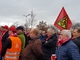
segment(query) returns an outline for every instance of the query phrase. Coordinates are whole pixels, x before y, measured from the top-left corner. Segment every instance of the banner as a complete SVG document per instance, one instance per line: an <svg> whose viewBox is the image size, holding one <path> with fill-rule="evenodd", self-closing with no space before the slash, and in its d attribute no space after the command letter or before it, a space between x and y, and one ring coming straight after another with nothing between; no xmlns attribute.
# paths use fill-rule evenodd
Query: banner
<svg viewBox="0 0 80 60"><path fill-rule="evenodd" d="M66 29L70 29L72 27L72 23L69 17L64 8L65 7L63 7L58 16L54 24L57 28L61 30Z"/></svg>

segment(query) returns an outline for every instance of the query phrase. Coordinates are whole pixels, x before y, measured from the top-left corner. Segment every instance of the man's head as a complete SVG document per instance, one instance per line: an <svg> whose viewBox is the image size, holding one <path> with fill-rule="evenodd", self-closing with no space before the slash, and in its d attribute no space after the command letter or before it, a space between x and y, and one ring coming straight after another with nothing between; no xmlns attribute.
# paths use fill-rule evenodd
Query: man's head
<svg viewBox="0 0 80 60"><path fill-rule="evenodd" d="M78 38L76 37L80 36L80 28L76 28L75 30L74 28L72 35L73 33L73 38Z"/></svg>
<svg viewBox="0 0 80 60"><path fill-rule="evenodd" d="M15 29L17 30L17 34L20 34L24 32L24 27L23 26L19 26Z"/></svg>
<svg viewBox="0 0 80 60"><path fill-rule="evenodd" d="M16 33L16 28L13 26L12 25L9 29L8 33L9 35L13 33Z"/></svg>
<svg viewBox="0 0 80 60"><path fill-rule="evenodd" d="M77 38L78 37L78 33L77 30L79 29L74 29L72 33L73 37L73 38Z"/></svg>
<svg viewBox="0 0 80 60"><path fill-rule="evenodd" d="M46 35L46 31L42 31L41 33L43 37L44 36Z"/></svg>
<svg viewBox="0 0 80 60"><path fill-rule="evenodd" d="M31 28L27 28L26 30L26 34L29 34L31 30Z"/></svg>
<svg viewBox="0 0 80 60"><path fill-rule="evenodd" d="M71 31L69 30L62 30L60 34L60 38L63 39L67 38L71 38Z"/></svg>
<svg viewBox="0 0 80 60"><path fill-rule="evenodd" d="M3 25L3 30L6 31L7 31L9 27L6 25L4 27Z"/></svg>
<svg viewBox="0 0 80 60"><path fill-rule="evenodd" d="M34 28L32 29L31 29L30 33L30 37L33 38L37 37L39 34L39 30L35 28Z"/></svg>
<svg viewBox="0 0 80 60"><path fill-rule="evenodd" d="M52 36L55 32L56 31L51 28L50 27L47 31L47 36Z"/></svg>

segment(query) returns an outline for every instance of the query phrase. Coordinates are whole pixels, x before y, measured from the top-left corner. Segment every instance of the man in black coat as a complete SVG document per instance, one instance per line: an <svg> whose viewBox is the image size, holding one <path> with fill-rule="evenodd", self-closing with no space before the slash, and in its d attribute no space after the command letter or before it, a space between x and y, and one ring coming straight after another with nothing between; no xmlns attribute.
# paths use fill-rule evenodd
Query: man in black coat
<svg viewBox="0 0 80 60"><path fill-rule="evenodd" d="M74 29L76 30L75 34L76 32L77 39L76 37L73 41L79 48L80 50L80 28Z"/></svg>
<svg viewBox="0 0 80 60"><path fill-rule="evenodd" d="M45 39L42 43L42 48L43 52L44 60L51 60L51 55L54 54L55 54L55 53L57 42L58 38L57 40L57 34L53 32L53 30L51 28L47 30L47 34L48 38L47 36L46 41Z"/></svg>
<svg viewBox="0 0 80 60"><path fill-rule="evenodd" d="M8 37L9 36L8 31L8 26L6 25L4 26L3 27L4 32L1 34L3 35L2 38L2 42L6 42L5 41Z"/></svg>

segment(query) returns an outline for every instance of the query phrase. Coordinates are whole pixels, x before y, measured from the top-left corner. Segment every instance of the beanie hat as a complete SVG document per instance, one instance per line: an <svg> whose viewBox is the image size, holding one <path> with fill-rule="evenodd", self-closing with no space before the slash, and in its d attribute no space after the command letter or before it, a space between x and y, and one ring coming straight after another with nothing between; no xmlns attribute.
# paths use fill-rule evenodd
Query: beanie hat
<svg viewBox="0 0 80 60"><path fill-rule="evenodd" d="M21 30L24 31L24 27L23 26L19 26L15 29L17 30Z"/></svg>
<svg viewBox="0 0 80 60"><path fill-rule="evenodd" d="M3 27L3 28L8 29L8 26L6 25L4 26Z"/></svg>
<svg viewBox="0 0 80 60"><path fill-rule="evenodd" d="M14 32L16 32L16 28L13 26L12 26L8 29Z"/></svg>

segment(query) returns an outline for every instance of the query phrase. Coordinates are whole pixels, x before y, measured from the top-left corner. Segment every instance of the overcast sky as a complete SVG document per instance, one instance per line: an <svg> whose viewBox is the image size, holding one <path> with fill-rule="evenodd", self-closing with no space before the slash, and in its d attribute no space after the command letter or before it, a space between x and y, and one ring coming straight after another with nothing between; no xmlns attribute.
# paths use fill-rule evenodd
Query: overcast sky
<svg viewBox="0 0 80 60"><path fill-rule="evenodd" d="M6 23L10 23L10 24L15 22L18 21L20 23L24 23L26 18L27 17L22 16L25 15L29 14L32 10L33 10L36 15L36 17L34 18L36 18L38 22L43 20L44 21L48 23L49 24L53 24L62 8L64 6L65 9L67 13L71 20L76 22L80 22L80 0L0 0L0 22L1 24L5 24L6 21Z"/></svg>

